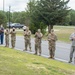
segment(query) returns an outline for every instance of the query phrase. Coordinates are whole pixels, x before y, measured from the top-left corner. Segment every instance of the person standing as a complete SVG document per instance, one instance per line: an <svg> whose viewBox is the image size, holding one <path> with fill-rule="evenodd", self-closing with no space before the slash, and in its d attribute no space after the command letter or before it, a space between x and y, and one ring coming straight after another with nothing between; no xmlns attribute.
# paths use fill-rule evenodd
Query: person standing
<svg viewBox="0 0 75 75"><path fill-rule="evenodd" d="M27 49L28 45L31 52L31 32L27 26L26 31L24 31L24 35L25 45L25 49L22 51L27 51Z"/></svg>
<svg viewBox="0 0 75 75"><path fill-rule="evenodd" d="M2 24L1 23L0 30L0 40L1 44L3 44L4 34L4 28Z"/></svg>
<svg viewBox="0 0 75 75"><path fill-rule="evenodd" d="M42 34L40 29L38 29L38 30L35 34L35 54L36 56L39 49L39 56L40 56L42 51L41 50L41 42L43 35L44 34Z"/></svg>
<svg viewBox="0 0 75 75"><path fill-rule="evenodd" d="M53 29L52 28L51 33L48 34L48 39L49 47L49 51L50 57L48 57L54 59L55 52L55 48L57 39L57 36L55 34Z"/></svg>
<svg viewBox="0 0 75 75"><path fill-rule="evenodd" d="M70 58L69 63L71 63L72 62L73 54L75 51L75 29L74 32L70 35L70 39L72 42L70 54Z"/></svg>
<svg viewBox="0 0 75 75"><path fill-rule="evenodd" d="M13 49L15 46L16 36L16 32L14 27L10 33L11 35L11 45Z"/></svg>
<svg viewBox="0 0 75 75"><path fill-rule="evenodd" d="M9 47L9 32L8 27L5 32L5 47Z"/></svg>

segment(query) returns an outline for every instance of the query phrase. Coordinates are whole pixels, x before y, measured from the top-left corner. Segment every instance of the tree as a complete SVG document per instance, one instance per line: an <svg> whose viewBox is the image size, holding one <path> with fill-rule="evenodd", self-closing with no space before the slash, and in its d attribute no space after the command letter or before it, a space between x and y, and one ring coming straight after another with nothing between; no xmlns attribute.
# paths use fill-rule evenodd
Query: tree
<svg viewBox="0 0 75 75"><path fill-rule="evenodd" d="M31 24L34 25L33 24L31 20L32 20L32 16L33 12L35 9L36 1L34 0L29 0L29 2L27 6L27 10L26 13L27 11L27 16L26 17L28 21L27 23L30 25L28 26L33 27L31 26L30 26ZM35 28L35 27L34 26L34 28Z"/></svg>
<svg viewBox="0 0 75 75"><path fill-rule="evenodd" d="M33 34L34 33L38 30L36 29L39 29L39 27L42 31L44 33L47 26L43 23L45 22L39 21L37 11L36 12L37 4L38 2L35 0L30 0L27 6L28 17L29 21L29 26Z"/></svg>
<svg viewBox="0 0 75 75"><path fill-rule="evenodd" d="M72 25L75 25L75 10L71 10L69 14L70 18L70 23L68 24Z"/></svg>
<svg viewBox="0 0 75 75"><path fill-rule="evenodd" d="M11 22L13 22L12 17L12 13L10 11L10 14L9 13L9 11L8 11L6 12L5 13L5 14L7 18L7 22L9 22L9 15L10 15L10 21Z"/></svg>
<svg viewBox="0 0 75 75"><path fill-rule="evenodd" d="M1 11L0 12L0 26L2 23L5 27L5 25L7 21L7 16L6 18L5 12Z"/></svg>
<svg viewBox="0 0 75 75"><path fill-rule="evenodd" d="M19 17L19 13L21 12L12 12L12 22L15 22L13 23L18 22Z"/></svg>
<svg viewBox="0 0 75 75"><path fill-rule="evenodd" d="M32 11L32 15L31 19L32 17L32 22L37 25L37 22L42 22L45 24L43 25L47 25L49 29L49 33L50 31L53 27L53 26L57 24L62 24L65 20L66 15L67 16L69 11L69 7L67 7L67 2L68 4L69 0L64 1L66 0L38 0L36 6L35 4L35 8L33 12ZM36 21L36 22L35 23L35 21ZM40 23L38 23L38 24L39 24Z"/></svg>
<svg viewBox="0 0 75 75"><path fill-rule="evenodd" d="M13 22L22 23L20 24L25 24L27 27L29 19L28 17L28 13L24 11L20 12L13 12L12 14L12 18Z"/></svg>

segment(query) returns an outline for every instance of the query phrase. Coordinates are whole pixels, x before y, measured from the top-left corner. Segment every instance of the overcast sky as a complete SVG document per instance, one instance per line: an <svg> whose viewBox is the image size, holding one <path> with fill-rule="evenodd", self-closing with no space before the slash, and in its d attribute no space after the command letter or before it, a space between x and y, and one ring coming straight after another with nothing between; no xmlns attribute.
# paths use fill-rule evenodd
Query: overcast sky
<svg viewBox="0 0 75 75"><path fill-rule="evenodd" d="M4 4L5 4L4 10L7 11L9 10L9 4L11 6L11 10L12 12L17 11L24 11L26 7L29 0L4 0ZM68 6L75 10L75 0L70 0L70 3L69 1ZM0 0L0 10L3 10L3 0Z"/></svg>

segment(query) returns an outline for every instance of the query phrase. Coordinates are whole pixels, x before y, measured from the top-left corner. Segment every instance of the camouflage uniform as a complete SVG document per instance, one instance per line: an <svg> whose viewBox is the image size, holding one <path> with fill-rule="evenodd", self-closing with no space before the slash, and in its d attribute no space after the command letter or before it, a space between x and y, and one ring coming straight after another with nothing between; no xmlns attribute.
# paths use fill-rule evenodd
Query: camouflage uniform
<svg viewBox="0 0 75 75"><path fill-rule="evenodd" d="M8 29L6 29L5 36L5 45L6 43L5 47L9 47L9 33Z"/></svg>
<svg viewBox="0 0 75 75"><path fill-rule="evenodd" d="M37 32L35 34L35 53L36 55L39 48L39 55L41 55L41 41L43 34L40 32L41 33Z"/></svg>
<svg viewBox="0 0 75 75"><path fill-rule="evenodd" d="M11 36L11 43L13 49L15 46L16 37L16 33L14 27L13 30L10 32Z"/></svg>
<svg viewBox="0 0 75 75"><path fill-rule="evenodd" d="M57 39L57 36L54 34L49 34L48 36L49 46L50 58L54 58L55 52L55 46L56 44L55 43Z"/></svg>
<svg viewBox="0 0 75 75"><path fill-rule="evenodd" d="M24 34L25 46L25 52L27 50L28 44L31 52L31 31L27 28L25 32L24 30Z"/></svg>

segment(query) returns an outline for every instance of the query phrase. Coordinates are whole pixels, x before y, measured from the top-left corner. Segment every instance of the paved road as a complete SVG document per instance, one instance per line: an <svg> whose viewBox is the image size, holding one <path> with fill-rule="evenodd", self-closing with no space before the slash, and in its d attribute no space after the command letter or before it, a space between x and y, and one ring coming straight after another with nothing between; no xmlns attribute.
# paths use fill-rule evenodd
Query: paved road
<svg viewBox="0 0 75 75"><path fill-rule="evenodd" d="M69 58L70 50L71 44L64 43L60 42L58 42L57 41L56 46L55 59L66 62L68 62ZM49 57L48 42L49 41L42 40L42 56L47 57ZM23 51L24 47L24 37L22 36L17 36L16 45L16 47L15 48L20 50ZM35 50L34 49L34 39L32 39L31 41L32 45L31 43L32 48L32 52L33 54ZM10 46L11 48L11 45ZM73 61L73 63L74 63L74 62Z"/></svg>

